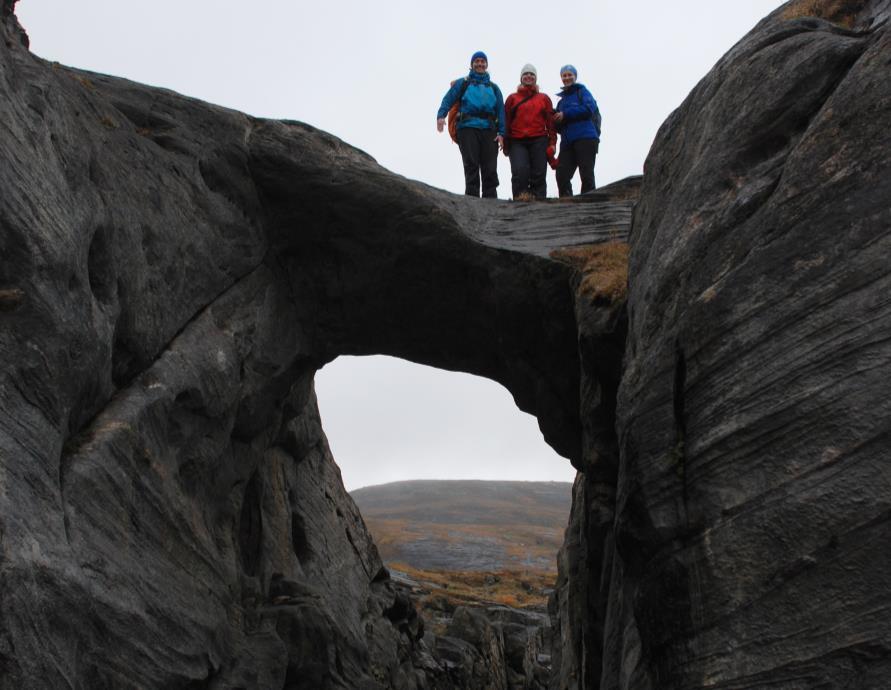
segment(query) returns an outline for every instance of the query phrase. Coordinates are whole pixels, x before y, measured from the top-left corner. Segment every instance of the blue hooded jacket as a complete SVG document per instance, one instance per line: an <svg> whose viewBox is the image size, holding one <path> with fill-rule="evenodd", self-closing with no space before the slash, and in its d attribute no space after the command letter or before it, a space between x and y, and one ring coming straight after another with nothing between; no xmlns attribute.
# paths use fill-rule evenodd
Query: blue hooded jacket
<svg viewBox="0 0 891 690"><path fill-rule="evenodd" d="M471 71L466 78L469 83L459 106L459 112L463 114L457 125L458 129L467 128L490 129L493 125L488 116L493 116L497 119L496 125L498 134L503 136L505 132L505 116L503 96L498 86L491 81L488 73L480 74ZM463 77L456 80L442 100L437 116L438 119L445 118L449 110L457 100L465 81Z"/></svg>
<svg viewBox="0 0 891 690"><path fill-rule="evenodd" d="M596 101L584 85L576 83L562 89L557 95L561 97L556 106L556 112L562 112L564 116L562 123L557 123L557 128L561 135L561 146L585 139L600 139L600 132L593 119L599 111Z"/></svg>

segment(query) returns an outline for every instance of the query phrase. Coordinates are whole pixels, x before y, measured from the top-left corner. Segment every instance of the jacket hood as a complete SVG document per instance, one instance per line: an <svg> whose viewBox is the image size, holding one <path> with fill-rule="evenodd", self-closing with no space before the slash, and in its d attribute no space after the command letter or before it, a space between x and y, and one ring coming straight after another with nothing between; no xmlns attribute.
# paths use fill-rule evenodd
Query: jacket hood
<svg viewBox="0 0 891 690"><path fill-rule="evenodd" d="M576 82L571 85L562 87L560 92L557 92L555 95L563 97L564 96L572 94L580 88L584 88L582 84L578 82Z"/></svg>
<svg viewBox="0 0 891 690"><path fill-rule="evenodd" d="M480 83L490 83L490 76L488 72L481 74L476 73L472 70L470 70L468 77L469 80Z"/></svg>

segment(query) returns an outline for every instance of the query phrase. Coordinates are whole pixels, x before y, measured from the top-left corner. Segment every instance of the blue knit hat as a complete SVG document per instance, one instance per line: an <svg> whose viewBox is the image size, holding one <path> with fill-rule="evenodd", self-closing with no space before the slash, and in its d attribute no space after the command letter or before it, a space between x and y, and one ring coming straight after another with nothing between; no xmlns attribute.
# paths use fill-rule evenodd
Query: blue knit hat
<svg viewBox="0 0 891 690"><path fill-rule="evenodd" d="M470 63L472 67L472 65L474 60L478 58L481 58L487 61L488 63L488 59L486 54L482 51L476 51L471 57Z"/></svg>
<svg viewBox="0 0 891 690"><path fill-rule="evenodd" d="M560 73L561 75L566 72L570 72L577 77L577 71L575 67L571 64L567 64L560 68Z"/></svg>

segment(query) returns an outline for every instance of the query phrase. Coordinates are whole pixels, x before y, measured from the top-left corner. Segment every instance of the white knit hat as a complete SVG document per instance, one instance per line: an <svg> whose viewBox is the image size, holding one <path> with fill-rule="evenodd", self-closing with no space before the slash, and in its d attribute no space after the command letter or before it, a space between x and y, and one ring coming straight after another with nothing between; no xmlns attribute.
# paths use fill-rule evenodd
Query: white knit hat
<svg viewBox="0 0 891 690"><path fill-rule="evenodd" d="M523 74L527 73L531 73L537 77L537 71L533 64L526 63L521 70L521 79Z"/></svg>

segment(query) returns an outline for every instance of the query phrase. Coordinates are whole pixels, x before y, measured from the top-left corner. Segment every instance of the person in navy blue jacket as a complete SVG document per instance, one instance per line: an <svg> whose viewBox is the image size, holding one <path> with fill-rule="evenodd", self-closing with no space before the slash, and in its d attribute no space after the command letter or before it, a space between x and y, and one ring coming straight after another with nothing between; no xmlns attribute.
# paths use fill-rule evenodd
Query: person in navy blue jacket
<svg viewBox="0 0 891 690"><path fill-rule="evenodd" d="M572 189L571 180L577 167L581 180L581 194L595 189L594 164L599 147L600 133L600 115L597 103L588 89L577 81L577 69L571 65L565 65L560 71L563 84L553 121L561 137L556 179L560 197L572 197Z"/></svg>
<svg viewBox="0 0 891 690"><path fill-rule="evenodd" d="M454 104L458 103L457 141L462 156L465 178L465 195L479 197L482 181L482 198L496 198L498 185L497 164L498 150L502 148L505 131L505 117L503 96L498 86L489 79L487 55L479 50L471 58L471 68L468 76L457 79L443 98L437 114L437 131L443 132L447 113Z"/></svg>

